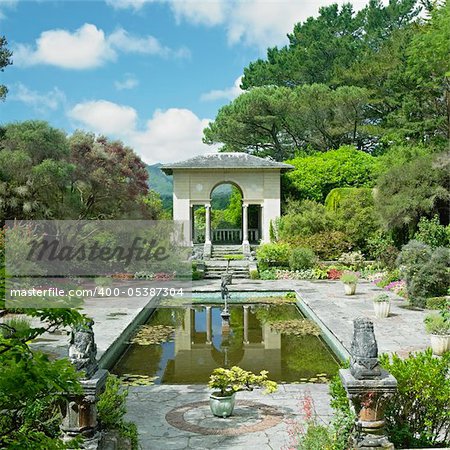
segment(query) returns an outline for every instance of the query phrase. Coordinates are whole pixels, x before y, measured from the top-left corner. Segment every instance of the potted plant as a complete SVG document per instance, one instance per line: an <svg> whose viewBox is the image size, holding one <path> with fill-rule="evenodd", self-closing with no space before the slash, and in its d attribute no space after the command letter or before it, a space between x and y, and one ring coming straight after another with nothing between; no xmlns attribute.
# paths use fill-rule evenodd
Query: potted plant
<svg viewBox="0 0 450 450"><path fill-rule="evenodd" d="M233 365L232 369L218 368L214 370L210 377L209 387L214 390L210 396L210 407L212 412L215 416L225 418L233 414L235 402L235 396L237 392L245 390L252 390L258 387L265 387L265 394L276 392L277 388L277 383L268 379L268 372L263 370L258 375Z"/></svg>
<svg viewBox="0 0 450 450"><path fill-rule="evenodd" d="M442 311L438 314L434 313L427 315L424 321L426 330L430 334L431 346L434 354L440 356L445 352L450 350L450 313Z"/></svg>
<svg viewBox="0 0 450 450"><path fill-rule="evenodd" d="M375 313L376 318L386 318L389 316L390 308L390 299L389 295L385 293L381 293L374 297L373 302L374 309Z"/></svg>
<svg viewBox="0 0 450 450"><path fill-rule="evenodd" d="M349 272L347 271L342 274L340 278L340 281L344 284L345 292L346 295L354 295L355 293L358 280L358 276L357 273L353 272Z"/></svg>

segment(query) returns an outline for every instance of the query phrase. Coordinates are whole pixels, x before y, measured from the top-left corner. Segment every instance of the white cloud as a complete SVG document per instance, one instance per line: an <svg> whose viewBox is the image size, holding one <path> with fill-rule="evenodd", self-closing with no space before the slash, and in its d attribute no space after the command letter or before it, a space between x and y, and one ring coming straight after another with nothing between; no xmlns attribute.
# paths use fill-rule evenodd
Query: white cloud
<svg viewBox="0 0 450 450"><path fill-rule="evenodd" d="M185 20L190 23L197 25L215 26L220 25L225 27L227 31L227 37L230 44L243 43L250 46L254 46L264 50L268 47L287 44L286 34L292 32L294 24L305 20L311 16L317 16L320 7L332 4L336 0L105 0L116 9L132 8L136 11L141 9L147 3L152 3L156 2L168 4L178 22ZM353 5L356 11L367 5L367 0L353 0Z"/></svg>
<svg viewBox="0 0 450 450"><path fill-rule="evenodd" d="M21 83L18 83L13 86L9 95L9 100L18 101L23 103L32 108L37 112L44 113L49 110L55 111L66 101L66 97L62 91L56 87L45 93L40 93L30 89Z"/></svg>
<svg viewBox="0 0 450 450"><path fill-rule="evenodd" d="M209 124L210 120L200 118L188 109L176 108L171 108L167 110L156 110L143 129L137 128L138 116L136 110L131 107L117 104L103 100L98 100L76 104L69 112L69 116L77 123L94 132L121 139L127 145L135 149L138 154L148 163L165 162L171 162L211 151L211 147L202 143L203 129Z"/></svg>
<svg viewBox="0 0 450 450"><path fill-rule="evenodd" d="M68 69L76 69L80 70L98 67L109 61L117 59L117 52L146 54L167 57L184 57L189 56L189 51L183 47L177 50L173 50L160 44L159 40L152 36L139 37L131 34L122 28L118 29L108 36L94 25L86 23L72 33L66 30L59 29L44 31L36 41L35 46L20 44L13 46L14 64L24 67L40 64L46 64Z"/></svg>
<svg viewBox="0 0 450 450"><path fill-rule="evenodd" d="M240 87L242 76L239 76L235 81L232 87L227 88L222 90L212 90L208 92L201 95L200 99L203 101L213 101L225 99L226 100L232 100L238 96L243 92Z"/></svg>
<svg viewBox="0 0 450 450"><path fill-rule="evenodd" d="M125 74L123 81L115 81L114 84L117 90L129 90L134 88L138 86L140 81L131 74Z"/></svg>
<svg viewBox="0 0 450 450"><path fill-rule="evenodd" d="M98 100L96 101L90 101L76 104L68 113L69 117L80 123L85 125L93 131L100 134L111 135L115 135L119 134L125 137L135 129L137 120L137 112L132 107L119 105L115 103L104 100Z"/></svg>
<svg viewBox="0 0 450 450"><path fill-rule="evenodd" d="M19 66L29 66L37 64L45 64L52 65L68 69L84 69L91 68L103 65L106 61L116 59L116 52L109 46L103 31L92 24L85 24L73 33L63 30L54 30L44 31L36 41L36 48L22 44L17 45L14 49L14 63Z"/></svg>
<svg viewBox="0 0 450 450"><path fill-rule="evenodd" d="M198 24L210 26L218 25L224 22L226 18L227 4L221 0L198 1L196 0L179 0L169 1L173 12L178 22L184 19L189 22L197 25Z"/></svg>
<svg viewBox="0 0 450 450"><path fill-rule="evenodd" d="M5 10L10 9L15 9L18 3L18 0L1 0L0 7L0 20L6 19L7 17L7 13L6 15Z"/></svg>

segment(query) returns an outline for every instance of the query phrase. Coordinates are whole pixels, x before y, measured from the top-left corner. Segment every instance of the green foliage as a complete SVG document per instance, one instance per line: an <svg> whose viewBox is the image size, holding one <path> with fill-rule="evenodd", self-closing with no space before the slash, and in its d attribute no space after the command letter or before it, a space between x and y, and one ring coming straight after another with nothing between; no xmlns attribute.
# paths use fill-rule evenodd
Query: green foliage
<svg viewBox="0 0 450 450"><path fill-rule="evenodd" d="M424 320L425 326L427 333L437 335L450 335L450 320L447 314L443 312L439 314L434 313L427 315Z"/></svg>
<svg viewBox="0 0 450 450"><path fill-rule="evenodd" d="M264 387L264 392L262 393L269 394L275 392L278 387L276 383L268 379L268 372L264 370L257 375L249 371L246 371L234 365L231 369L219 368L215 369L211 375L208 385L210 388L218 390L221 396L229 396L237 392L245 390L252 390L258 387Z"/></svg>
<svg viewBox="0 0 450 450"><path fill-rule="evenodd" d="M55 331L63 327L72 326L85 320L77 311L52 309L50 310L26 310L28 316L39 318L41 322L38 327L27 326L24 322L20 324L9 322L0 324L0 408L2 412L0 419L0 448L9 448L61 449L67 446L59 439L61 419L60 404L64 402L67 395L80 393L79 375L66 359L51 361L47 355L29 348L28 342L49 331Z"/></svg>
<svg viewBox="0 0 450 450"><path fill-rule="evenodd" d="M69 138L61 131L51 127L48 123L40 121L27 121L19 123L8 124L3 127L0 139L0 219L57 219L154 218L155 212L142 200L148 195L147 172L144 165L133 151L121 143L77 131ZM153 202L148 197L147 202Z"/></svg>
<svg viewBox="0 0 450 450"><path fill-rule="evenodd" d="M353 272L345 272L341 275L340 280L341 282L345 284L356 284L358 281L358 274L357 274Z"/></svg>
<svg viewBox="0 0 450 450"><path fill-rule="evenodd" d="M350 146L343 146L336 150L332 150L324 153L318 153L311 156L301 157L293 159L287 162L297 167L294 171L287 172L285 176L287 188L295 197L314 200L323 202L332 189L346 187L369 187L373 186L377 173L377 165L374 157L355 148Z"/></svg>
<svg viewBox="0 0 450 450"><path fill-rule="evenodd" d="M386 415L387 431L390 438L396 448L447 447L450 443L450 411L447 407L450 403L450 380L448 376L448 369L450 365L450 353L448 352L440 358L433 357L432 351L429 349L424 352L410 354L409 358L403 359L394 354L391 359L388 355L382 355L380 359L381 365L396 378L398 383L398 392L387 406Z"/></svg>
<svg viewBox="0 0 450 450"><path fill-rule="evenodd" d="M291 248L288 244L280 243L267 243L259 246L256 252L257 259L260 270L265 270L272 266L288 266L289 262L289 257Z"/></svg>
<svg viewBox="0 0 450 450"><path fill-rule="evenodd" d="M286 211L290 211L280 218L277 223L278 239L285 242L296 243L299 237L310 236L317 233L324 232L333 227L333 223L331 215L325 209L323 205L312 200L294 201L291 200L287 202Z"/></svg>
<svg viewBox="0 0 450 450"><path fill-rule="evenodd" d="M397 448L447 447L450 442L450 412L447 406L450 402L450 380L448 376L448 368L450 364L450 352L445 353L441 358L434 358L431 348L423 352L417 352L404 359L395 354L391 356L387 354L380 355L380 364L398 380L398 392L387 405L385 416L388 436ZM331 405L337 414L347 418L350 414L350 404L340 378L336 376L330 383Z"/></svg>
<svg viewBox="0 0 450 450"><path fill-rule="evenodd" d="M368 254L378 262L384 267L391 270L395 268L398 255L399 251L395 245L394 241L391 236L387 234L381 230L378 230L368 237L367 244Z"/></svg>
<svg viewBox="0 0 450 450"><path fill-rule="evenodd" d="M450 310L450 301L448 297L431 297L426 300L426 309L439 310Z"/></svg>
<svg viewBox="0 0 450 450"><path fill-rule="evenodd" d="M259 273L260 276L258 277L262 280L275 280L276 278L276 273L275 269L261 269Z"/></svg>
<svg viewBox="0 0 450 450"><path fill-rule="evenodd" d="M124 389L117 377L109 375L106 382L105 391L99 396L99 400L97 404L98 417L101 429L109 431L118 431L121 437L130 439L131 443L131 449L136 450L139 448L138 441L138 434L136 425L123 419L126 413L126 399L128 395L128 390Z"/></svg>
<svg viewBox="0 0 450 450"><path fill-rule="evenodd" d="M342 264L344 266L348 267L353 270L358 270L363 268L364 264L364 257L360 251L354 251L356 252L352 252L344 253L339 257L338 262Z"/></svg>
<svg viewBox="0 0 450 450"><path fill-rule="evenodd" d="M0 71L3 72L5 67L12 64L12 60L11 59L12 53L7 47L8 44L5 36L0 36ZM7 87L4 85L0 85L0 100L4 100L8 91Z"/></svg>
<svg viewBox="0 0 450 450"><path fill-rule="evenodd" d="M420 157L402 166L396 166L381 176L378 182L375 201L383 223L387 229L406 229L407 235L411 236L415 230L421 216L439 214L443 221L448 219L450 194L448 181L449 165L450 161L445 153L436 155Z"/></svg>
<svg viewBox="0 0 450 450"><path fill-rule="evenodd" d="M260 279L260 275L258 271L259 270L252 269L254 270L250 270L249 274L250 278L251 279L253 280Z"/></svg>
<svg viewBox="0 0 450 450"><path fill-rule="evenodd" d="M255 88L241 95L230 104L221 108L215 120L204 131L204 142L208 144L224 143L226 151L242 151L262 156L269 155L280 161L295 156L295 150L307 150L311 147L322 150L326 150L348 144L361 146L365 136L364 131L365 111L363 107L368 95L365 88L342 86L334 90L323 84L313 84L292 88L269 86Z"/></svg>
<svg viewBox="0 0 450 450"><path fill-rule="evenodd" d="M343 199L350 197L353 202L355 201L354 197L357 192L366 192L369 194L373 193L371 188L333 188L328 194L325 199L324 205L327 211L334 212L341 206Z"/></svg>
<svg viewBox="0 0 450 450"><path fill-rule="evenodd" d="M390 302L390 298L388 294L384 293L382 293L377 295L376 295L373 300L374 303L385 303Z"/></svg>
<svg viewBox="0 0 450 450"><path fill-rule="evenodd" d="M292 249L289 258L289 266L291 270L302 270L311 268L317 263L317 258L312 249L299 247Z"/></svg>
<svg viewBox="0 0 450 450"><path fill-rule="evenodd" d="M301 246L311 248L321 260L336 260L342 253L347 252L353 247L348 237L342 231L324 231L308 237L301 237L297 239L297 244Z"/></svg>
<svg viewBox="0 0 450 450"><path fill-rule="evenodd" d="M433 250L431 247L418 241L411 241L402 248L398 261L401 267L402 274L407 284L408 297L411 303L416 306L425 306L426 298L438 296L447 294L448 284L449 249L440 247Z"/></svg>
<svg viewBox="0 0 450 450"><path fill-rule="evenodd" d="M432 219L428 219L425 217L421 217L418 224L418 230L414 236L415 240L422 242L432 247L432 248L449 246L450 242L450 226L445 227L439 223L439 219L436 214Z"/></svg>

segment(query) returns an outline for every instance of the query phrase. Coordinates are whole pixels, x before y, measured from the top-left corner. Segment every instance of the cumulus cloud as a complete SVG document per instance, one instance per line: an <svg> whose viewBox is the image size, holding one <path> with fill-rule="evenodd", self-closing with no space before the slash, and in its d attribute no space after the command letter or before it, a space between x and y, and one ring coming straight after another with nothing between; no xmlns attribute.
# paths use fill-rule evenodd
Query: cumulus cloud
<svg viewBox="0 0 450 450"><path fill-rule="evenodd" d="M104 100L99 100L95 101L90 101L76 104L68 113L69 117L82 124L99 134L128 136L135 128L137 120L137 113L134 108L127 106L119 105L115 103Z"/></svg>
<svg viewBox="0 0 450 450"><path fill-rule="evenodd" d="M286 34L292 32L295 23L303 21L309 17L318 15L319 7L332 4L336 0L105 0L116 9L132 8L136 11L141 9L147 3L152 3L156 2L168 4L178 22L183 20L196 25L216 26L221 24L227 31L227 36L230 44L243 43L250 46L254 46L264 50L268 47L287 44ZM366 5L367 0L353 0L354 9L360 9Z"/></svg>
<svg viewBox="0 0 450 450"><path fill-rule="evenodd" d="M50 110L54 111L64 104L66 100L65 94L61 90L56 87L47 92L43 93L29 89L28 87L21 83L16 83L12 88L8 97L11 101L18 101L25 104L40 113L44 113Z"/></svg>
<svg viewBox="0 0 450 450"><path fill-rule="evenodd" d="M183 47L178 50L173 50L164 46L153 36L138 37L121 28L106 36L104 31L91 24L86 23L72 33L66 30L60 29L44 31L36 41L35 45L19 44L13 45L14 65L25 67L40 64L46 64L68 69L75 69L80 70L93 68L101 66L110 61L116 60L118 52L154 55L165 57L184 57L189 56L189 51Z"/></svg>
<svg viewBox="0 0 450 450"><path fill-rule="evenodd" d="M77 104L68 113L70 118L80 125L94 132L121 139L127 145L135 149L138 154L149 164L159 162L171 162L211 151L211 147L202 143L203 130L209 123L210 119L202 119L188 109L172 108L165 110L156 110L142 129L138 128L138 115L134 108L102 100L97 100Z"/></svg>
<svg viewBox="0 0 450 450"><path fill-rule="evenodd" d="M225 99L226 100L232 100L238 96L243 92L240 87L242 76L241 76L236 79L234 83L231 87L220 90L212 90L208 92L201 95L200 99L203 101L213 101Z"/></svg>
<svg viewBox="0 0 450 450"><path fill-rule="evenodd" d="M118 80L114 82L114 85L117 90L128 90L133 89L139 85L139 81L134 75L130 74L125 74L124 80L120 81Z"/></svg>

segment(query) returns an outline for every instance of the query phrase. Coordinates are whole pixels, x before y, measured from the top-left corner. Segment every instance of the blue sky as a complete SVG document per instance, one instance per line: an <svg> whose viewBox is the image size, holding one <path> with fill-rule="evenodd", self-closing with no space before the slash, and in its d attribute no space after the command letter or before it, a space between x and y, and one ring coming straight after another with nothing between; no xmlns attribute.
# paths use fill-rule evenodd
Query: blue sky
<svg viewBox="0 0 450 450"><path fill-rule="evenodd" d="M121 139L133 148L147 163L170 162L213 150L201 143L202 130L215 116L218 109L239 94L239 78L248 63L265 54L266 47L286 44L286 34L292 30L293 24L317 13L319 6L330 4L332 0L202 0L138 0L70 1L32 1L0 0L0 34L5 35L14 54L14 64L1 73L2 81L10 89L7 99L0 107L1 123L31 119L45 120L69 133L79 128ZM357 0L356 7L362 7L364 0Z"/></svg>

